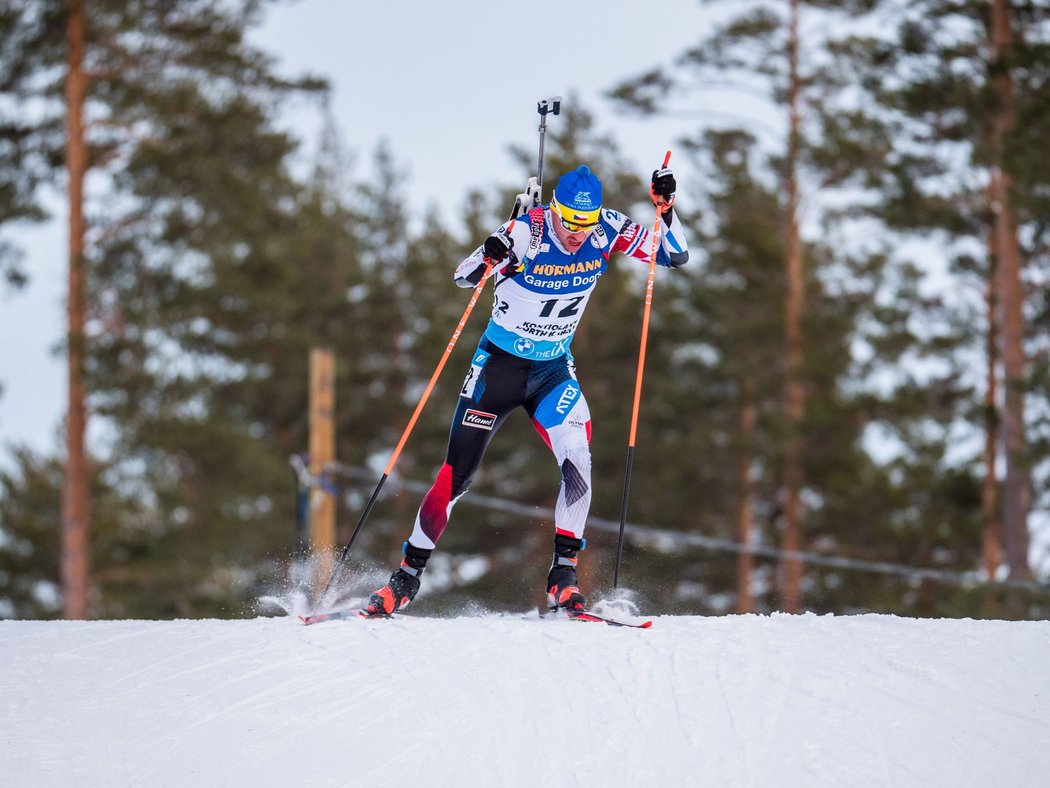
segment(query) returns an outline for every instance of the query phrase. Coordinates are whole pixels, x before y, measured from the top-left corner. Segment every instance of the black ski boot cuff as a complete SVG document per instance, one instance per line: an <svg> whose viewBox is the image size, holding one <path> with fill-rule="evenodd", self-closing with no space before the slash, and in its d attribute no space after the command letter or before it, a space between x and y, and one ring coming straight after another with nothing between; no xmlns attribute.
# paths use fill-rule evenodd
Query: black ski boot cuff
<svg viewBox="0 0 1050 788"><path fill-rule="evenodd" d="M404 556L401 568L414 577L418 578L423 572L433 550L415 547L406 541L402 547Z"/></svg>
<svg viewBox="0 0 1050 788"><path fill-rule="evenodd" d="M555 556L576 559L579 552L586 548L586 540L557 534L554 540L554 550Z"/></svg>

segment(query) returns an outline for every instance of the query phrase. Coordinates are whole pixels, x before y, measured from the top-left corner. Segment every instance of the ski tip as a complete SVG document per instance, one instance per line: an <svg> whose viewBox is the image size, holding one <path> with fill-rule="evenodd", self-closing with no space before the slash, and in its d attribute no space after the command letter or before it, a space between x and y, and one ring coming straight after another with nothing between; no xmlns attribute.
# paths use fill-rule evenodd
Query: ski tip
<svg viewBox="0 0 1050 788"><path fill-rule="evenodd" d="M329 613L327 614L317 614L304 616L300 614L299 618L304 625L309 625L331 620L335 620L345 617L338 613Z"/></svg>
<svg viewBox="0 0 1050 788"><path fill-rule="evenodd" d="M648 619L623 619L613 616L607 616L601 615L584 610L567 612L569 619L573 621L594 622L600 622L611 626L648 629L652 627L652 620Z"/></svg>
<svg viewBox="0 0 1050 788"><path fill-rule="evenodd" d="M391 618L391 615L383 613L370 613L366 610L362 609L332 612L331 613L310 615L306 616L301 615L297 616L304 625L309 625L327 621L341 620L354 618L373 619L384 619Z"/></svg>

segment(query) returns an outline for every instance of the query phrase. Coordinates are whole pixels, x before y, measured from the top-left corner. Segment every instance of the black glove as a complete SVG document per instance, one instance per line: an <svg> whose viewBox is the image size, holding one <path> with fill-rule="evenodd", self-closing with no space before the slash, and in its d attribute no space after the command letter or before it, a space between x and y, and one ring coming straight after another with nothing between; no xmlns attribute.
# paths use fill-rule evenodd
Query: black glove
<svg viewBox="0 0 1050 788"><path fill-rule="evenodd" d="M487 238L483 246L484 256L495 265L505 260L510 252L512 241L506 233L502 231L498 231Z"/></svg>
<svg viewBox="0 0 1050 788"><path fill-rule="evenodd" d="M654 205L662 206L665 211L669 210L675 201L676 183L673 172L670 168L663 168L653 172L650 195Z"/></svg>

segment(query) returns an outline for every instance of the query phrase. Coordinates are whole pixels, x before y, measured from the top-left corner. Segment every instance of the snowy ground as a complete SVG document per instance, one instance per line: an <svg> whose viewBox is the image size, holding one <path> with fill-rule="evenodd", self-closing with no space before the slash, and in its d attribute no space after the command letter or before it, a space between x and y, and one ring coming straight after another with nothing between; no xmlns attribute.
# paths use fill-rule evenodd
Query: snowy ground
<svg viewBox="0 0 1050 788"><path fill-rule="evenodd" d="M516 616L487 615L452 619L347 620L304 627L292 618L182 621L0 622L0 786L490 786L1045 786L1050 784L1050 623L911 620L885 616L659 617L650 631Z"/></svg>

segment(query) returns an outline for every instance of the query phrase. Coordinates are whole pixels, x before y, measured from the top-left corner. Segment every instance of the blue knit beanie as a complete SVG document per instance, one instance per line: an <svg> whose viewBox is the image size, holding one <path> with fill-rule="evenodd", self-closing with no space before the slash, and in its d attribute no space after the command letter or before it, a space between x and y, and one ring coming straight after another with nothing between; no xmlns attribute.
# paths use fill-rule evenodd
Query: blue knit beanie
<svg viewBox="0 0 1050 788"><path fill-rule="evenodd" d="M563 208L565 213L570 212L579 216L581 221L595 221L602 204L602 184L586 165L580 165L577 169L565 174L559 179L554 192L555 201Z"/></svg>

